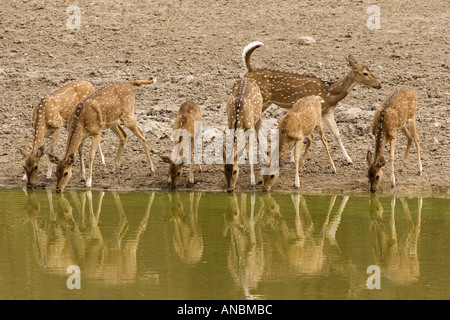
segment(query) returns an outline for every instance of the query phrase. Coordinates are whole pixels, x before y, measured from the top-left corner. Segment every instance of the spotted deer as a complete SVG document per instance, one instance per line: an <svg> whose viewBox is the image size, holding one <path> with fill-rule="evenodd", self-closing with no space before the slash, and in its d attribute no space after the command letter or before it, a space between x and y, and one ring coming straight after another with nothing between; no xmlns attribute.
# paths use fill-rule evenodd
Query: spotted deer
<svg viewBox="0 0 450 320"><path fill-rule="evenodd" d="M72 81L46 96L40 99L33 109L32 114L32 147L29 153L21 148L19 149L25 160L24 168L25 174L22 180L27 180L27 187L33 187L36 181L38 170L39 161L44 154L44 138L53 135L50 146L49 153L53 154L62 128L66 125L77 104L94 92L94 87L89 81ZM52 173L52 166L49 162L46 178L50 181ZM104 156L99 147L103 163L104 163Z"/></svg>
<svg viewBox="0 0 450 320"><path fill-rule="evenodd" d="M340 137L340 133L335 120L334 112L339 102L347 96L356 83L375 88L380 89L381 85L379 81L371 72L367 67L359 63L356 59L350 56L346 59L351 69L349 73L342 78L333 83L325 81L314 76L304 75L296 73L278 71L267 69L253 69L250 62L251 55L255 49L264 45L262 42L252 42L244 48L242 55L247 71L244 76L255 80L260 88L264 101L263 112L273 103L278 106L289 110L300 98L313 95L321 96L324 101L322 104L322 117L324 122L331 132L337 141L342 152L348 163L352 165L352 161L347 153Z"/></svg>
<svg viewBox="0 0 450 320"><path fill-rule="evenodd" d="M321 103L322 99L320 96L309 96L300 99L288 112L282 119L278 125L279 135L279 168L282 166L288 150L294 147L295 177L295 188L300 189L299 168L303 167L306 157L308 151L313 138L313 130L316 130L319 134L328 156L329 161L331 165L333 174L337 172L328 148L328 144L323 131L321 119L322 112L321 111L322 107ZM279 176L279 169L278 167L274 173L263 175L263 191L269 191ZM303 157L300 164L300 158L301 150L303 146L303 142L306 137L308 139ZM274 155L271 155L271 162L274 162Z"/></svg>
<svg viewBox="0 0 450 320"><path fill-rule="evenodd" d="M372 133L376 138L374 155L369 149L367 154L368 170L368 175L371 192L375 193L383 177L382 167L386 164L383 154L386 143L390 143L390 155L389 159L391 164L391 187L395 187L394 158L397 135L397 131L401 130L407 138L407 145L405 154L403 160L403 166L405 166L412 142L414 140L416 148L418 160L418 175L422 175L422 167L420 155L420 143L416 123L416 118L417 102L418 96L415 90L407 88L402 88L388 95L375 113L371 129Z"/></svg>
<svg viewBox="0 0 450 320"><path fill-rule="evenodd" d="M148 164L152 174L154 171L153 164L151 160L145 136L138 126L134 110L135 99L134 86L148 85L155 83L154 79L148 80L137 80L133 81L109 84L99 89L93 94L78 104L68 124L68 136L65 155L64 158L60 159L54 155L50 155L50 160L57 165L56 172L57 181L56 188L56 192L62 192L68 183L72 175L72 168L75 158L75 152L83 148L83 144L87 138L92 137L92 144L89 157L89 169L88 176L86 180L86 187L91 187L92 183L93 161L100 142L102 131L110 129L119 137L120 142L113 170L116 171L119 166L119 161L122 154L126 140L126 136L125 132L118 124L119 120L135 134L140 140L146 153Z"/></svg>
<svg viewBox="0 0 450 320"><path fill-rule="evenodd" d="M233 143L233 156L232 161L228 161L232 157L227 157L228 153L224 151L224 172L227 183L227 191L232 192L235 188L239 173L238 159L238 155L241 151L237 149L239 139L243 138L240 130L246 132L251 130L249 137L249 160L251 172L251 187L256 186L253 163L250 159L251 154L250 149L253 148L255 141L255 134L257 137L262 121L262 116L263 98L257 83L253 79L247 78L243 78L235 81L232 92L232 95L227 104L227 123L228 129L234 130L235 137Z"/></svg>
<svg viewBox="0 0 450 320"><path fill-rule="evenodd" d="M170 165L168 182L172 188L177 188L183 169L183 167L186 162L190 162L189 184L195 184L193 168L194 159L193 155L194 151L195 130L195 121L202 121L202 116L200 108L195 102L188 100L181 105L176 118L172 126L172 130L178 130L180 129L189 131L190 141L190 161L187 161L187 157L183 157L182 151L178 154L179 158L172 160L172 157L164 156L161 157L162 160ZM181 136L175 142L175 147L182 142L183 136L181 131ZM201 164L199 164L199 170L202 171Z"/></svg>

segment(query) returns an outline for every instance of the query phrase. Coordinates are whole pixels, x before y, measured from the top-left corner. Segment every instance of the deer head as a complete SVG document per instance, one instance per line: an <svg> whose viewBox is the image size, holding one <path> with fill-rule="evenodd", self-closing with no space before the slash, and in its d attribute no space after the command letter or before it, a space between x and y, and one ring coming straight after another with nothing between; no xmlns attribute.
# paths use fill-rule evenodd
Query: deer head
<svg viewBox="0 0 450 320"><path fill-rule="evenodd" d="M73 154L70 155L65 159L60 160L59 158L53 155L49 154L49 158L51 162L57 165L56 172L57 183L56 186L56 191L57 193L61 193L64 189L68 183L72 175L72 166L74 162L75 158L75 155Z"/></svg>
<svg viewBox="0 0 450 320"><path fill-rule="evenodd" d="M279 176L279 169L275 172L267 175L263 175L263 192L269 192L271 188ZM270 167L272 163L268 163L266 167Z"/></svg>
<svg viewBox="0 0 450 320"><path fill-rule="evenodd" d="M26 173L27 181L27 188L32 188L35 183L37 177L38 169L38 164L41 157L43 156L44 152L44 147L42 146L37 149L36 153L31 153L33 152L28 153L23 149L21 148L19 149L20 153L24 156L25 160L24 168Z"/></svg>
<svg viewBox="0 0 450 320"><path fill-rule="evenodd" d="M383 156L381 156L374 160L373 156L371 151L368 151L367 155L368 169L368 176L370 187L370 189L372 193L376 192L377 189L382 179L383 175L382 168L385 164L385 160Z"/></svg>
<svg viewBox="0 0 450 320"><path fill-rule="evenodd" d="M239 173L239 167L237 161L237 159L236 150L232 151L234 152L234 160L232 164L228 163L227 162L227 156L225 146L223 149L223 155L224 169L223 171L226 179L227 185L227 192L232 193L235 189Z"/></svg>
<svg viewBox="0 0 450 320"><path fill-rule="evenodd" d="M175 164L170 157L166 156L161 156L162 161L169 164L170 165L169 170L169 183L171 188L173 189L177 188L180 178L182 174L183 168L184 163L183 158L180 164Z"/></svg>
<svg viewBox="0 0 450 320"><path fill-rule="evenodd" d="M352 70L354 75L354 80L355 82L360 84L378 89L381 89L381 84L379 80L375 77L367 67L359 63L354 57L350 56L347 59L348 63Z"/></svg>

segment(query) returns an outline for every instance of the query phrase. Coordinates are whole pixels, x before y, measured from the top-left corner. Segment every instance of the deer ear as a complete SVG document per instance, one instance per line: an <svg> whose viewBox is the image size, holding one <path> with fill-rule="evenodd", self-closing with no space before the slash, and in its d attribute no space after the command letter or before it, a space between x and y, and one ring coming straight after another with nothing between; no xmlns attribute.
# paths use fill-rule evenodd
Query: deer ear
<svg viewBox="0 0 450 320"><path fill-rule="evenodd" d="M69 165L73 165L73 164L75 160L75 156L76 155L72 154L68 156L67 162Z"/></svg>
<svg viewBox="0 0 450 320"><path fill-rule="evenodd" d="M50 162L54 164L58 164L59 163L59 159L58 157L51 154L48 154Z"/></svg>
<svg viewBox="0 0 450 320"><path fill-rule="evenodd" d="M355 69L361 68L362 66L353 56L349 55L347 59L349 66Z"/></svg>
<svg viewBox="0 0 450 320"><path fill-rule="evenodd" d="M39 147L36 154L38 158L41 158L44 154L44 147L42 146L40 147Z"/></svg>
<svg viewBox="0 0 450 320"><path fill-rule="evenodd" d="M165 163L170 163L168 164L172 163L172 161L170 157L166 156L161 156L162 161Z"/></svg>
<svg viewBox="0 0 450 320"><path fill-rule="evenodd" d="M28 154L24 149L20 148L19 147L19 151L23 156L24 157L26 158Z"/></svg>
<svg viewBox="0 0 450 320"><path fill-rule="evenodd" d="M373 162L373 156L371 151L369 150L368 149L367 156L367 162L369 166L371 166Z"/></svg>
<svg viewBox="0 0 450 320"><path fill-rule="evenodd" d="M386 162L385 163L385 158L382 156L381 156L377 163L377 166L381 168L381 167L385 166Z"/></svg>

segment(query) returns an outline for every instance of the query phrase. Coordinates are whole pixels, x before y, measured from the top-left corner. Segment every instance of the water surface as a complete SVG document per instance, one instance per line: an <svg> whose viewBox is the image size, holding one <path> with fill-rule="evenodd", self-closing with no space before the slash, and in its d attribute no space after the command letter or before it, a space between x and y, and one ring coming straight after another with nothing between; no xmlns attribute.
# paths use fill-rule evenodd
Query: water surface
<svg viewBox="0 0 450 320"><path fill-rule="evenodd" d="M26 192L17 188L1 188L0 196L0 299L289 299L450 299L450 222L450 197L406 197L382 195L321 195L242 193L135 192L67 191L60 195L51 190L40 189ZM67 268L73 265L80 267L80 289L69 289ZM380 270L379 289L368 289L368 283L375 283L367 271L368 266L376 266Z"/></svg>

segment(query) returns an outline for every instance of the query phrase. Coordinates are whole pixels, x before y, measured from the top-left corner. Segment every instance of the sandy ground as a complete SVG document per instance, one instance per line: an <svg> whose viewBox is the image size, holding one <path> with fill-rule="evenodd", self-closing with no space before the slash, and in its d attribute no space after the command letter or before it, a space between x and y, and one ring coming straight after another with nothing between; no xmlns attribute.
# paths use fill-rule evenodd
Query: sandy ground
<svg viewBox="0 0 450 320"><path fill-rule="evenodd" d="M374 148L374 137L369 133L374 111L389 92L400 87L412 87L420 94L417 118L422 150L423 176L418 178L416 150L412 147L407 167L400 171L407 138L400 134L397 144L397 187L391 191L388 169L380 191L385 193L440 192L448 193L450 188L449 149L449 44L448 31L450 6L448 1L378 1L381 17L379 29L369 29L367 25L369 1L183 1L26 1L4 0L0 8L0 100L0 185L23 186L23 159L17 148L31 146L31 111L38 98L49 93L71 80L80 79L91 81L96 88L107 82L157 77L156 85L136 88L136 113L147 140L156 169L155 175L151 176L146 164L145 154L136 137L130 134L125 149L120 172L114 175L110 173L118 144L117 138L109 131L104 133L102 144L108 166L101 166L99 156L94 165L93 187L121 189L167 189L168 165L161 161L160 156L169 154L172 147L170 128L180 104L190 98L201 106L205 127L224 129L226 122L226 104L234 81L246 72L241 57L242 48L252 41L263 41L265 45L252 55L252 66L315 75L327 80L337 80L349 71L345 58L349 54L368 66L384 87L378 90L356 85L336 110L336 117L344 145L355 164L348 166L328 128L326 134L338 174L332 175L322 144L317 135L300 178L302 192L368 192L366 150ZM186 174L181 181L180 189L224 190L225 182L221 165L203 165L203 173L196 173L196 185L188 186ZM273 190L294 191L294 164L286 163ZM73 3L81 9L80 30L67 29L67 7ZM286 111L273 105L264 114L264 127L274 128ZM242 164L237 190L250 190L249 167ZM45 177L47 159L43 159L38 185L54 186L55 181L47 181ZM81 188L78 160L69 187ZM67 134L64 129L58 144L58 154L63 156ZM306 45L299 39L304 36L313 37L317 43Z"/></svg>

